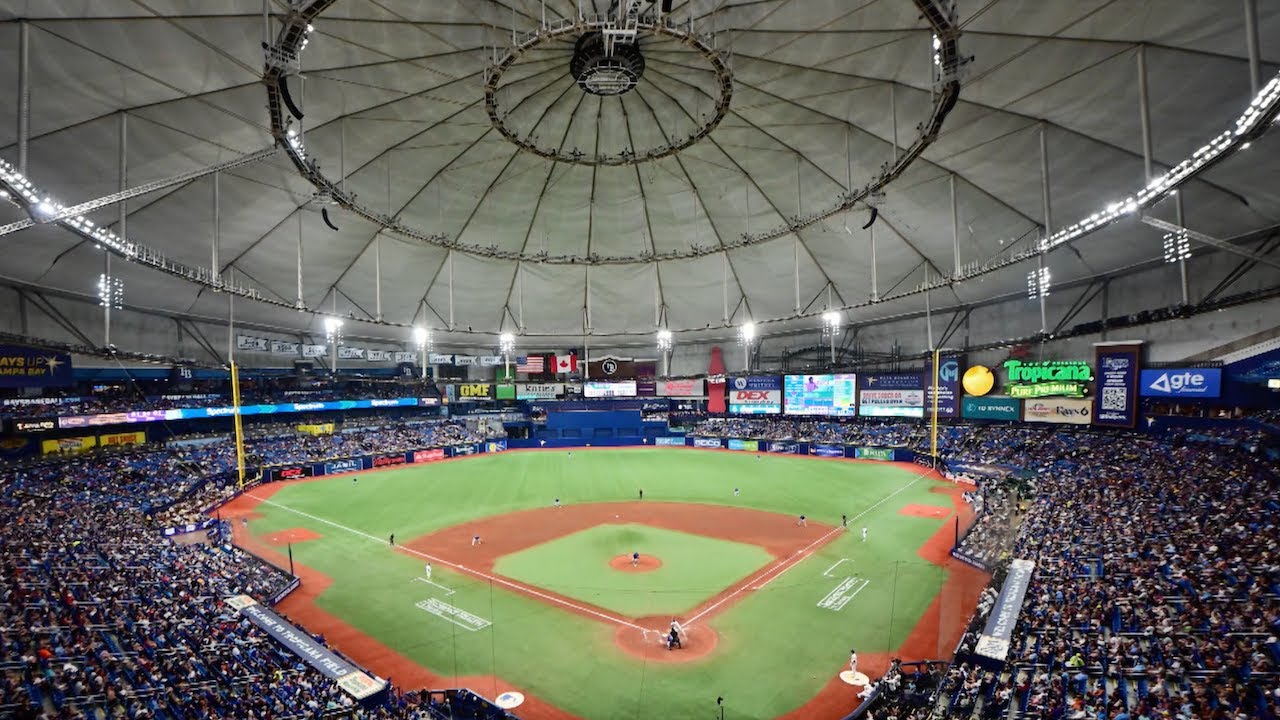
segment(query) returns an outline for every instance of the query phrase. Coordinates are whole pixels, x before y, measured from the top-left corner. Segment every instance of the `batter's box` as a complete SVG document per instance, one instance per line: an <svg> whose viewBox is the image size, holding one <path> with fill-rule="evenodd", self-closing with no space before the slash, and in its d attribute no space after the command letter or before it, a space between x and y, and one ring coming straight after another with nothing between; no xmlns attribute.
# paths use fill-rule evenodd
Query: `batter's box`
<svg viewBox="0 0 1280 720"><path fill-rule="evenodd" d="M418 608L452 623L466 630L473 632L489 627L492 623L486 619L476 616L457 607L434 598L416 603Z"/></svg>
<svg viewBox="0 0 1280 720"><path fill-rule="evenodd" d="M859 593L868 585L870 581L856 577L849 577L842 581L829 593L817 603L817 607L834 611L840 611Z"/></svg>

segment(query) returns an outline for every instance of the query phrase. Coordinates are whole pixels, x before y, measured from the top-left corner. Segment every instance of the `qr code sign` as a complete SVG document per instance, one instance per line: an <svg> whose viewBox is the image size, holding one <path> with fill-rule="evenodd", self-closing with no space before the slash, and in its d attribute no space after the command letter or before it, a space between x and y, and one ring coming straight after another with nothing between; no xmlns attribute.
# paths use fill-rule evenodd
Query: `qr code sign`
<svg viewBox="0 0 1280 720"><path fill-rule="evenodd" d="M1126 405L1127 393L1125 388L1103 388L1101 399L1101 409L1106 410L1124 410Z"/></svg>

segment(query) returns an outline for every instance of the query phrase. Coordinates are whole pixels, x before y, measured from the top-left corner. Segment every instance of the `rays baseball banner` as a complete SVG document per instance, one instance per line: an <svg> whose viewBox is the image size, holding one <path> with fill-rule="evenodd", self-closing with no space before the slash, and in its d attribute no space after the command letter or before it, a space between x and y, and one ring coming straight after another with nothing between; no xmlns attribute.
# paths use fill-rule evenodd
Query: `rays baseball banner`
<svg viewBox="0 0 1280 720"><path fill-rule="evenodd" d="M1028 422L1086 425L1091 423L1093 407L1093 400L1088 398L1077 399L1071 398L1043 398L1024 401L1023 409L1023 421Z"/></svg>
<svg viewBox="0 0 1280 720"><path fill-rule="evenodd" d="M327 346L325 345L306 344L302 346L302 353L304 358L319 358L327 356Z"/></svg>
<svg viewBox="0 0 1280 720"><path fill-rule="evenodd" d="M728 394L729 412L737 414L782 414L782 376L739 376L728 379Z"/></svg>
<svg viewBox="0 0 1280 720"><path fill-rule="evenodd" d="M939 418L957 418L960 413L960 385L964 362L963 356L939 356L937 369L931 374L925 398L924 415L931 418L934 411L934 402L935 389L937 396L937 414Z"/></svg>
<svg viewBox="0 0 1280 720"><path fill-rule="evenodd" d="M364 348L345 346L339 346L338 351L338 359L364 359L366 351Z"/></svg>
<svg viewBox="0 0 1280 720"><path fill-rule="evenodd" d="M502 356L480 356L480 366L490 367L502 365L504 364L504 360Z"/></svg>
<svg viewBox="0 0 1280 720"><path fill-rule="evenodd" d="M73 383L72 361L69 354L19 346L0 345L0 386L9 388L66 386Z"/></svg>
<svg viewBox="0 0 1280 720"><path fill-rule="evenodd" d="M454 356L449 354L430 353L428 359L428 363L432 365L452 365Z"/></svg>
<svg viewBox="0 0 1280 720"><path fill-rule="evenodd" d="M270 351L271 343L270 339L243 335L237 335L237 350L268 352Z"/></svg>
<svg viewBox="0 0 1280 720"><path fill-rule="evenodd" d="M453 355L454 365L459 366L474 366L479 365L479 359L475 356L471 356Z"/></svg>
<svg viewBox="0 0 1280 720"><path fill-rule="evenodd" d="M298 356L301 343L279 341L272 341L270 348L271 354Z"/></svg>
<svg viewBox="0 0 1280 720"><path fill-rule="evenodd" d="M240 595L225 599L228 605L268 634L278 643L337 684L346 693L357 699L364 699L381 691L387 686L385 681L371 677L324 645L316 641L309 633L298 628L284 620L270 609L260 604L250 596Z"/></svg>
<svg viewBox="0 0 1280 720"><path fill-rule="evenodd" d="M1094 425L1131 428L1135 426L1137 417L1139 365L1142 345L1137 342L1119 343L1095 343L1095 366L1097 370L1097 386L1093 419Z"/></svg>
<svg viewBox="0 0 1280 720"><path fill-rule="evenodd" d="M391 355L390 351L375 349L369 349L366 358L368 362L387 362L391 360Z"/></svg>
<svg viewBox="0 0 1280 720"><path fill-rule="evenodd" d="M398 364L401 363L414 363L418 358L418 353L402 351L397 351L393 353L393 361Z"/></svg>

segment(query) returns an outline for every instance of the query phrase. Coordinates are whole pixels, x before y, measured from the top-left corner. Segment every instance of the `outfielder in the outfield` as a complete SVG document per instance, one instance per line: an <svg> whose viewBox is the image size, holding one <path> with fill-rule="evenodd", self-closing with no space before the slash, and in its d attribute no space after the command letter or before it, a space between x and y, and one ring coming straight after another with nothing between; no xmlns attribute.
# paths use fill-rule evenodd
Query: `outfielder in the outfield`
<svg viewBox="0 0 1280 720"><path fill-rule="evenodd" d="M864 526L861 532L862 538L863 543L867 540L868 534L868 528Z"/></svg>

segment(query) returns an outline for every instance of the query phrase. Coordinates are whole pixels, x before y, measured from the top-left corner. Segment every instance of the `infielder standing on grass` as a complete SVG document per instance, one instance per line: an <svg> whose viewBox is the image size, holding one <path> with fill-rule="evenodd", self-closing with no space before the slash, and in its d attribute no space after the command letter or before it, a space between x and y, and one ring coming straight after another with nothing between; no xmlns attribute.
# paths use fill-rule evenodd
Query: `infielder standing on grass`
<svg viewBox="0 0 1280 720"><path fill-rule="evenodd" d="M554 507L557 508L557 509L561 507L561 503L559 498L558 497L554 499Z"/></svg>
<svg viewBox="0 0 1280 720"><path fill-rule="evenodd" d="M432 566L430 562L426 562L424 566L424 575L427 580L431 580L432 576Z"/></svg>
<svg viewBox="0 0 1280 720"><path fill-rule="evenodd" d="M806 516L802 514L799 517L797 525L803 527L807 527L807 520Z"/></svg>
<svg viewBox="0 0 1280 720"><path fill-rule="evenodd" d="M867 539L868 535L868 528L863 526L861 536L862 534L862 540L864 543Z"/></svg>

